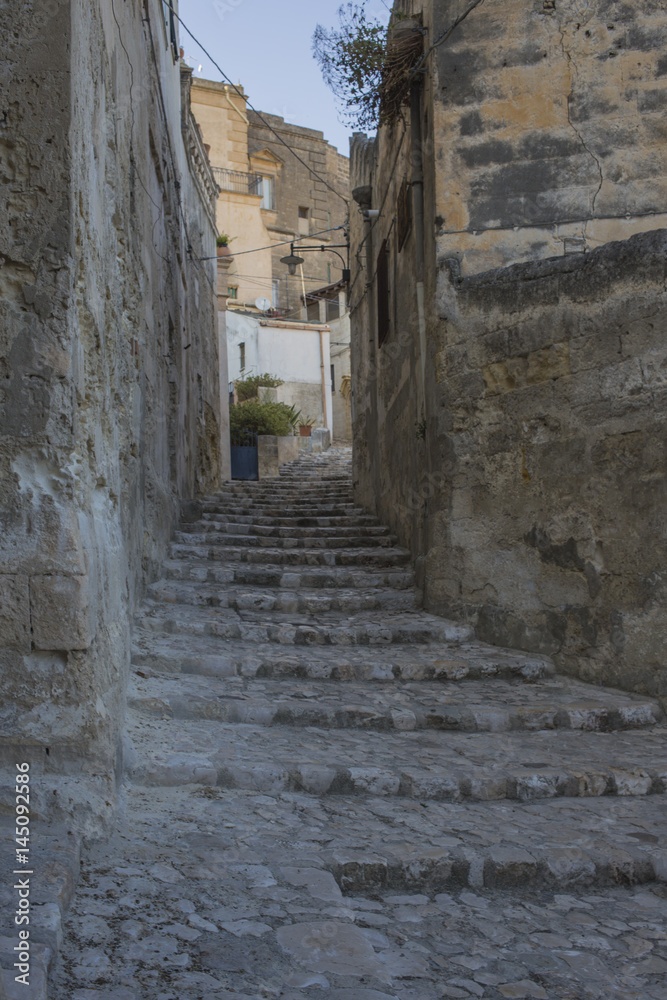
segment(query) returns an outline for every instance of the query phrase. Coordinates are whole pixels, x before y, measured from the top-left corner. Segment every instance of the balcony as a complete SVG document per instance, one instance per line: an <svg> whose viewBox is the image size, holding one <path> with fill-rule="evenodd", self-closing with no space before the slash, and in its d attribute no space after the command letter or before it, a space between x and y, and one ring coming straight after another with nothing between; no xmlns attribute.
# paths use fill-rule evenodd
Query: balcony
<svg viewBox="0 0 667 1000"><path fill-rule="evenodd" d="M242 194L261 195L262 177L260 174L231 170L214 166L212 169L215 179L221 190Z"/></svg>

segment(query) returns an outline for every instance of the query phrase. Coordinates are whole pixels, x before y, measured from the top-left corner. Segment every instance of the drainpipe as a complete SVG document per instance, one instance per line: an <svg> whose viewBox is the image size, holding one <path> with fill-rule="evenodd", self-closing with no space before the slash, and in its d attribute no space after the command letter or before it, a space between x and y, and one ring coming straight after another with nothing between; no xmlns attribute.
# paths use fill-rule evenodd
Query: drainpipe
<svg viewBox="0 0 667 1000"><path fill-rule="evenodd" d="M328 411L326 393L326 376L325 367L324 344L324 331L320 329L319 332L321 366L321 380L322 402L324 424L325 428L329 428Z"/></svg>
<svg viewBox="0 0 667 1000"><path fill-rule="evenodd" d="M303 263L299 267L302 289L302 298L303 304L301 312L303 321L308 321L307 308L307 302L306 295L305 282L303 268Z"/></svg>
<svg viewBox="0 0 667 1000"><path fill-rule="evenodd" d="M411 86L411 101L410 105L412 186L415 235L416 290L420 354L422 411L425 407L426 324L425 318L424 269L424 185L421 116L421 83L415 80ZM418 414L418 419L424 419L425 412Z"/></svg>

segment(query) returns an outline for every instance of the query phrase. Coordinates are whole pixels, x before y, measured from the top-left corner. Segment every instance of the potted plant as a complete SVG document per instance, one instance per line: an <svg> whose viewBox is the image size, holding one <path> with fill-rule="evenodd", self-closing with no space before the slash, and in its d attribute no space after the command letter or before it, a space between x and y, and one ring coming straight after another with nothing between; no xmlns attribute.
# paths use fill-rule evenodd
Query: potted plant
<svg viewBox="0 0 667 1000"><path fill-rule="evenodd" d="M216 239L216 251L218 257L225 257L231 255L231 250L229 244L232 238L225 233L220 233Z"/></svg>
<svg viewBox="0 0 667 1000"><path fill-rule="evenodd" d="M298 421L300 436L307 437L311 436L312 432L312 428L315 423L314 419L308 416L303 416L299 415Z"/></svg>

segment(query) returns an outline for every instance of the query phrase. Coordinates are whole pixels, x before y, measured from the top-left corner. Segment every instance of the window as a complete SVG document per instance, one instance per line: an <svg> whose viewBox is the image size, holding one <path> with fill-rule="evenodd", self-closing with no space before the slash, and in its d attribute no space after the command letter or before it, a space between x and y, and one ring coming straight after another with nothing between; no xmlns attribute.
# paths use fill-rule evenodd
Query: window
<svg viewBox="0 0 667 1000"><path fill-rule="evenodd" d="M377 263L377 315L378 337L378 347L382 346L389 332L389 274L388 247L387 240L384 240L378 254Z"/></svg>
<svg viewBox="0 0 667 1000"><path fill-rule="evenodd" d="M261 208L268 210L275 210L275 179L271 176L261 176L261 182L258 188L258 192L261 196Z"/></svg>
<svg viewBox="0 0 667 1000"><path fill-rule="evenodd" d="M245 342L241 342L239 345L240 355L240 371L244 372L246 364L245 349Z"/></svg>
<svg viewBox="0 0 667 1000"><path fill-rule="evenodd" d="M233 299L238 299L238 286L228 286L227 292L228 298Z"/></svg>
<svg viewBox="0 0 667 1000"><path fill-rule="evenodd" d="M280 292L280 279L272 279L272 304L275 309L279 308Z"/></svg>
<svg viewBox="0 0 667 1000"><path fill-rule="evenodd" d="M298 232L302 235L308 235L310 231L309 220L309 208L301 206L298 209Z"/></svg>
<svg viewBox="0 0 667 1000"><path fill-rule="evenodd" d="M171 45L174 59L178 60L180 55L177 31L177 25L174 8L174 0L163 0L163 10L168 38L168 43Z"/></svg>
<svg viewBox="0 0 667 1000"><path fill-rule="evenodd" d="M334 364L331 364L331 389L332 393L335 393L335 368Z"/></svg>

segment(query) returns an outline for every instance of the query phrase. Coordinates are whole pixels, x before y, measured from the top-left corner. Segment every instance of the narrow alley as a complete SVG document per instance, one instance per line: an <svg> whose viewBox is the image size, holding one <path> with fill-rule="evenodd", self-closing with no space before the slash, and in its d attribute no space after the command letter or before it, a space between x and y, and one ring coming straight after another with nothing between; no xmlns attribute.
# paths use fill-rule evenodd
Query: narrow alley
<svg viewBox="0 0 667 1000"><path fill-rule="evenodd" d="M164 568L136 622L127 734L128 772L121 829L110 842L86 850L79 889L75 893L53 997L57 1000L158 1000L301 998L340 1000L431 1000L442 997L624 998L665 1000L665 907L663 834L665 769L660 707L650 699L559 678L548 658L479 645L467 629L421 611L407 558L388 531L352 503L349 449L334 450L284 466L279 480L236 484L188 509Z"/></svg>
<svg viewBox="0 0 667 1000"><path fill-rule="evenodd" d="M0 1000L667 1000L667 321L667 6L652 0L73 0L14 0L0 5L0 772Z"/></svg>

